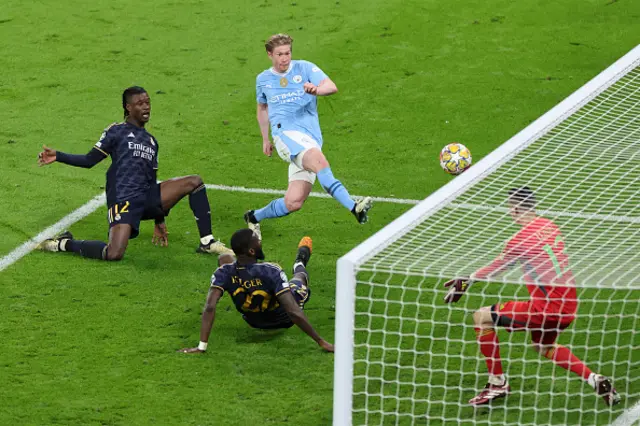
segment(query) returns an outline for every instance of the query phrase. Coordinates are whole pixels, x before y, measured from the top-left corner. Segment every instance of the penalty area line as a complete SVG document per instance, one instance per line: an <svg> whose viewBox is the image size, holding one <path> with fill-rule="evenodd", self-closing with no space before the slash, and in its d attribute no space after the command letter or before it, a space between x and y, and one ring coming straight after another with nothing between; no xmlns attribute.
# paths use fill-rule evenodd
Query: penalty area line
<svg viewBox="0 0 640 426"><path fill-rule="evenodd" d="M29 253L42 241L46 239L51 238L63 231L73 224L89 215L105 204L106 200L105 194L102 193L61 219L61 220L47 228L34 237L22 244L5 256L0 259L0 271L2 271Z"/></svg>
<svg viewBox="0 0 640 426"><path fill-rule="evenodd" d="M262 194L284 195L286 191L285 190L281 190L262 188L250 188L239 186L231 186L212 184L205 184L207 189L217 190L231 192L240 192ZM371 197L373 201L400 204L417 205L422 200L382 197ZM318 198L333 198L329 194L322 192L311 192L308 196ZM357 198L361 196L353 196Z"/></svg>
<svg viewBox="0 0 640 426"><path fill-rule="evenodd" d="M0 259L0 272L7 268L35 249L38 244L45 239L52 238L72 225L88 216L106 203L106 195L103 193L98 195L54 224L50 226L31 239L25 242ZM284 195L286 191L266 188L250 188L239 186L231 186L212 184L206 184L206 189L233 192L237 192L263 194ZM382 197L372 197L374 201L401 204L408 204L413 205L417 204L419 200L392 198ZM312 192L309 196L320 198L332 198L329 194L318 192Z"/></svg>

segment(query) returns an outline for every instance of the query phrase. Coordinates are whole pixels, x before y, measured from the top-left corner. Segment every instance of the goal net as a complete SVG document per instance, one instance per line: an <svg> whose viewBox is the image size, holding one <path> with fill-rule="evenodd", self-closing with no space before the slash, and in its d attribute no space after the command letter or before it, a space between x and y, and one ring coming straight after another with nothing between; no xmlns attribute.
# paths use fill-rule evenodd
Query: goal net
<svg viewBox="0 0 640 426"><path fill-rule="evenodd" d="M336 308L336 349L334 387L334 425L409 425L413 424L512 425L634 424L640 408L640 241L640 45L456 179L447 184L338 261ZM475 282L456 304L444 304L445 280L468 276L500 255L507 241L520 229L508 212L508 190L526 186L536 193L536 213L559 226L576 284L578 308L574 322L558 335L557 343L568 348L594 372L611 378L622 402L610 408L582 377L563 368L532 350L530 332L510 332L496 326L504 372L512 389L509 395L488 405L473 407L468 401L482 391L488 379L487 365L475 337L473 313L482 307L530 299L519 265L487 282Z"/></svg>

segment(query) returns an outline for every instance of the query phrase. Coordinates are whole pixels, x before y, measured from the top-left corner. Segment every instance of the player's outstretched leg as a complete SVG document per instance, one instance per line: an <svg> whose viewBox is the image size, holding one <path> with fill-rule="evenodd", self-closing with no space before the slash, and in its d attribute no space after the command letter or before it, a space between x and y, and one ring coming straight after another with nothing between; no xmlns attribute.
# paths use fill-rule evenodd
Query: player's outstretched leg
<svg viewBox="0 0 640 426"><path fill-rule="evenodd" d="M547 345L536 345L534 341L534 349L545 357L553 361L555 364L580 376L605 400L606 404L611 406L619 403L621 399L609 378L591 371L580 359L575 356L569 348L555 343Z"/></svg>
<svg viewBox="0 0 640 426"><path fill-rule="evenodd" d="M309 176L313 176L309 172L302 170L303 174L291 174L291 165L290 167L289 184L284 197L272 201L267 205L261 209L248 211L243 215L248 228L252 230L257 237L261 240L262 238L260 226L260 222L265 219L281 217L300 210L312 189L314 178L310 180Z"/></svg>
<svg viewBox="0 0 640 426"><path fill-rule="evenodd" d="M311 256L312 248L312 239L306 235L299 242L295 261L293 267L293 276L290 282L291 289L294 293L294 296L302 309L310 297L311 291L308 285L309 283L309 277L306 266Z"/></svg>
<svg viewBox="0 0 640 426"><path fill-rule="evenodd" d="M295 261L294 260L293 271L294 275L298 273L303 273L307 276L306 267L311 256L312 250L312 241L311 237L305 236L300 240Z"/></svg>
<svg viewBox="0 0 640 426"><path fill-rule="evenodd" d="M71 232L66 231L53 238L44 240L36 248L43 251L56 252L74 252L84 257L105 260L107 244L102 241L82 240L74 240Z"/></svg>
<svg viewBox="0 0 640 426"><path fill-rule="evenodd" d="M348 191L340 181L334 177L330 166L326 158L320 149L316 148L312 148L304 153L302 162L305 169L316 173L318 180L325 191L351 212L356 218L361 225L368 221L368 212L372 206L372 197L365 197L356 201L352 199Z"/></svg>
<svg viewBox="0 0 640 426"><path fill-rule="evenodd" d="M220 254L227 253L231 254L234 253L221 242L216 240L212 234L210 206L206 191L206 188L200 176L196 175L175 178L165 181L160 184L160 192L163 210L167 212L186 195L189 195L189 205L194 215L200 236L200 244L196 251L200 253L207 253Z"/></svg>
<svg viewBox="0 0 640 426"><path fill-rule="evenodd" d="M48 239L39 244L37 248L44 251L59 252L72 252L88 258L110 261L120 261L124 256L132 230L131 224L118 224L111 227L109 233L109 244L100 241L90 240L75 240L70 232L66 231L52 239Z"/></svg>

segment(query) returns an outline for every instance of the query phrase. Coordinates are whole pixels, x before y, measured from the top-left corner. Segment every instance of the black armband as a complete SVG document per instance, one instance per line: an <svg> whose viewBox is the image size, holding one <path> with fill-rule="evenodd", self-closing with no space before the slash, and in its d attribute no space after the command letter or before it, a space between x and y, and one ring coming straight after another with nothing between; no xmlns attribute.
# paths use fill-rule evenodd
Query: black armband
<svg viewBox="0 0 640 426"><path fill-rule="evenodd" d="M56 154L56 161L62 163L67 164L73 166L85 168L90 168L97 164L105 158L105 154L96 148L92 148L90 152L84 155L67 154L63 152L57 151Z"/></svg>

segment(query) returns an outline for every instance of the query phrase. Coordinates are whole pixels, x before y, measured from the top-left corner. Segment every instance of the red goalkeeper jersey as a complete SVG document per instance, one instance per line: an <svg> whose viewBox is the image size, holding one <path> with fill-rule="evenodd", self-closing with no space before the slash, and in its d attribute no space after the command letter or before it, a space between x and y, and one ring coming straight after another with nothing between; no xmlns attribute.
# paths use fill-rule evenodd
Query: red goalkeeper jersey
<svg viewBox="0 0 640 426"><path fill-rule="evenodd" d="M495 274L502 272L517 263L521 264L525 281L535 309L542 312L555 313L574 314L577 309L577 301L574 277L570 269L568 256L564 252L564 244L559 228L550 220L542 217L538 217L525 226L510 239L500 256L489 265L480 269L474 274L476 279L486 279Z"/></svg>

